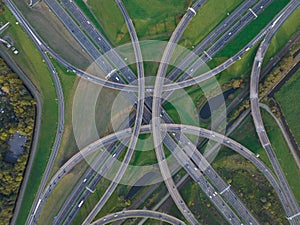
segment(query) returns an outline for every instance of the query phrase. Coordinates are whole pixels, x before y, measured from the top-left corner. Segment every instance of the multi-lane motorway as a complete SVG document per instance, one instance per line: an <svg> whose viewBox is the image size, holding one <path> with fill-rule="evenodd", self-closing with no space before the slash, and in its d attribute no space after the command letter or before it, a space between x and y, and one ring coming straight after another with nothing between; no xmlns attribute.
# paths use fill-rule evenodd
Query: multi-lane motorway
<svg viewBox="0 0 300 225"><path fill-rule="evenodd" d="M222 48L242 29L249 23L256 18L249 10L250 6L252 6L256 1L247 0L243 2L236 10L225 19L202 41L179 63L177 67L172 70L166 77L170 80L174 80L181 72L185 71L184 74L177 79L179 81L185 80L186 78L193 77L200 67L209 60ZM263 10L266 7L273 1L270 0L259 0L252 8L253 12L258 16Z"/></svg>
<svg viewBox="0 0 300 225"><path fill-rule="evenodd" d="M173 80L177 79L177 83L164 84L168 63L176 45L184 30L206 0L199 0L188 9L173 33L163 55L154 87L145 87L144 80L143 62L137 37L132 22L121 1L116 1L123 15L131 37L135 53L138 71L137 85L127 84L135 80L135 76L111 46L73 1L62 0L63 4L70 13L71 17L57 1L44 0L69 31L100 67L106 79L86 73L75 67L62 59L43 42L23 17L10 0L6 0L7 4L25 30L35 42L37 47L44 56L52 72L56 73L45 52L49 52L53 57L65 66L84 78L101 85L115 89L138 93L137 97L133 94L126 94L132 104L136 102L136 114L133 128L127 129L105 137L88 146L78 155L73 156L57 173L51 180L42 195L39 193L32 208L28 223L33 223L35 216L38 216L49 195L64 175L87 155L98 148L106 146L108 151L101 151L95 163L105 154L108 159L101 168L108 171L115 158L109 154L109 150L116 148L116 154L120 154L125 147L120 144L115 148L113 143L122 138L126 138L129 145L124 161L110 187L100 200L99 207L95 208L84 223L89 224L113 192L124 173L133 153L139 134L152 131L150 126L141 127L142 120L152 123L153 139L158 162L166 185L177 206L186 219L192 224L200 224L184 202L175 185L166 162L163 146L165 144L180 164L210 198L212 202L230 224L259 224L245 206L230 189L198 151L188 140L184 135L178 135L181 131L204 137L214 139L238 152L248 159L265 175L276 191L291 223L295 225L297 218L298 206L285 180L281 180L283 175L278 163L274 163L276 174L279 178L279 182L272 174L251 152L233 141L216 133L211 132L198 128L181 125L164 124L162 128L161 119L169 123L173 122L167 114L162 112L162 93L166 90L171 91L198 83L208 79L224 70L234 63L266 34L274 32L298 5L297 1L293 1L279 14L249 43L241 51L219 66L193 79L187 79L186 73L191 76L208 60L215 54L247 24L253 20L272 0L260 0L254 5L255 1L245 1L229 16L202 42L198 45L190 55L179 64L181 69L175 69L169 75ZM45 175L49 173L58 148L63 126L63 120L60 120L54 150L49 161ZM102 176L96 175L93 180L85 181L77 185L77 193L81 193L87 183L94 187ZM153 104L144 101L145 89L150 89L153 94ZM171 134L162 139L161 135L162 129L167 129ZM87 36L73 20L74 17L89 36ZM56 85L59 98L63 97L60 86ZM257 59L261 62L263 57L259 50ZM45 185L48 176L44 176L41 187ZM198 60L190 57L203 53ZM62 119L64 113L62 104L60 112ZM90 41L89 37L95 42L98 48ZM255 60L254 67L260 67ZM75 215L78 209L70 211ZM208 177L209 181L205 179L202 172ZM90 195L93 188L87 191ZM252 91L251 100L255 96ZM87 175L92 173L87 170ZM119 217L115 213L114 218ZM226 203L222 197L226 198ZM70 203L73 198L69 198ZM237 20L238 16L242 16Z"/></svg>
<svg viewBox="0 0 300 225"><path fill-rule="evenodd" d="M116 188L125 173L125 172L134 153L134 150L138 139L143 118L143 114L145 94L145 84L144 73L143 60L141 51L137 35L134 28L133 24L126 10L121 1L116 1L122 13L129 31L130 31L130 35L135 53L136 61L138 76L138 95L136 115L134 126L131 138L128 147L126 154L120 167L119 168L117 173L112 181L110 185L99 201L90 213L86 218L83 224L87 225L91 223L98 213L102 208Z"/></svg>

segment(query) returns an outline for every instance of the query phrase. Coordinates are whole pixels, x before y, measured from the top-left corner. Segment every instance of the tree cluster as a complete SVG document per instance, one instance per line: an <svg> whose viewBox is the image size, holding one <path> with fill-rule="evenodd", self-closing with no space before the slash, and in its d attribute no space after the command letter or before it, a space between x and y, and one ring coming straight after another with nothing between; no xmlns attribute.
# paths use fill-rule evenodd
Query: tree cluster
<svg viewBox="0 0 300 225"><path fill-rule="evenodd" d="M35 102L29 92L15 73L13 73L4 61L0 57L0 224L8 224L12 216L17 196L22 180L29 153L33 133L35 110ZM24 145L24 154L19 157L15 163L8 162L5 160L5 156L10 149L8 142L11 136L17 132L21 135L26 136L26 141Z"/></svg>
<svg viewBox="0 0 300 225"><path fill-rule="evenodd" d="M289 50L289 51L280 61L272 70L267 77L259 87L259 90L260 96L265 96L266 94L270 89L270 87L274 86L284 75L284 71L291 69L291 66L296 56L296 53L298 56L300 49L300 37L292 46Z"/></svg>

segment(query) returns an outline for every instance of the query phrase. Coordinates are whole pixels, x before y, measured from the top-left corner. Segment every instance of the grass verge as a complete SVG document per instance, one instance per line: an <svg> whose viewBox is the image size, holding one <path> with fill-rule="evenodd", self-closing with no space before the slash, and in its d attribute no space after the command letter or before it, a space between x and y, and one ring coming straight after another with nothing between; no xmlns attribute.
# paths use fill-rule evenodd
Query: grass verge
<svg viewBox="0 0 300 225"><path fill-rule="evenodd" d="M298 70L285 84L275 95L276 100L278 101L284 114L285 118L289 125L290 129L291 129L298 144L300 144L300 134L299 117L298 117L300 113L299 102L300 95L299 91L300 81L300 70Z"/></svg>
<svg viewBox="0 0 300 225"><path fill-rule="evenodd" d="M297 8L284 23L279 29L271 41L271 42L267 51L265 58L268 59L274 56L278 51L279 50L283 48L285 44L289 41L290 38L300 30L300 25L299 21L300 19L300 8ZM263 63L267 63L266 61Z"/></svg>

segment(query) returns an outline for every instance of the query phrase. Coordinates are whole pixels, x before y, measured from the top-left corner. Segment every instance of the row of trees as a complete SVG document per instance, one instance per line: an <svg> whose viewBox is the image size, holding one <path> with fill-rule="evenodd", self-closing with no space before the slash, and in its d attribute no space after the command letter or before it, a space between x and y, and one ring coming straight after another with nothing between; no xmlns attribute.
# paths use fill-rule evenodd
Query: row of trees
<svg viewBox="0 0 300 225"><path fill-rule="evenodd" d="M17 196L22 180L29 153L34 124L35 108L35 102L26 88L16 74L12 72L5 62L0 57L0 224L8 224L12 216ZM10 148L8 142L12 134L17 132L22 135L25 135L27 139L24 148L24 154L18 158L16 163L12 163L5 161L5 156Z"/></svg>
<svg viewBox="0 0 300 225"><path fill-rule="evenodd" d="M291 47L288 52L280 61L276 67L274 67L268 76L263 82L263 83L260 87L260 92L263 97L267 91L268 91L270 86L271 86L279 80L280 80L283 73L282 72L288 69L292 64L296 55L295 55L300 49L300 39L299 37Z"/></svg>

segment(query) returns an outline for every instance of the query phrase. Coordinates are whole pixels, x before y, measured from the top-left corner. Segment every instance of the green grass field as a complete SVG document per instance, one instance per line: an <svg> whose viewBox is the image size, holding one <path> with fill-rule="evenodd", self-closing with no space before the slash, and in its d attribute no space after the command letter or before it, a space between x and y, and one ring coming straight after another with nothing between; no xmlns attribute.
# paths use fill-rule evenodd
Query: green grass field
<svg viewBox="0 0 300 225"><path fill-rule="evenodd" d="M199 126L199 117L197 113L195 111L195 99L198 97L194 95L190 96L189 93L181 90L178 90L173 93L168 100L164 105L164 108L173 120L176 123L181 124L179 123L192 125ZM202 93L200 87L198 93Z"/></svg>
<svg viewBox="0 0 300 225"><path fill-rule="evenodd" d="M299 91L300 79L300 71L299 69L275 95L276 100L278 101L280 105L286 120L298 144L300 144L300 134L299 117L298 117L300 113L299 102L300 95Z"/></svg>
<svg viewBox="0 0 300 225"><path fill-rule="evenodd" d="M59 76L61 83L64 95L65 111L65 118L64 116L65 122L64 131L62 141L55 161L50 175L51 176L57 171L62 164L64 162L73 155L77 152L77 148L74 136L72 130L72 116L72 112L73 96L78 79L76 75L72 72L68 72L65 68L55 61L53 59L52 62Z"/></svg>
<svg viewBox="0 0 300 225"><path fill-rule="evenodd" d="M153 143L153 139L152 135L148 134L144 134L139 136L139 139L136 145L136 150L131 160L130 165L137 165L141 166L146 165L152 165L156 163L157 163L156 156L154 149Z"/></svg>
<svg viewBox="0 0 300 225"><path fill-rule="evenodd" d="M178 23L178 19L185 11L185 6L184 1L174 0L161 1L157 0L150 1L144 0L135 0L133 1L125 1L123 2L134 24L140 39L146 39L144 38L152 39L158 37L165 39L173 30ZM88 0L88 5L93 13L100 23L110 40L114 45L129 42L130 40L126 25L119 9L114 1L106 0Z"/></svg>
<svg viewBox="0 0 300 225"><path fill-rule="evenodd" d="M299 24L300 16L300 8L297 8L291 15L280 28L275 35L272 40L269 47L267 52L265 58L268 59L274 56L289 40L292 36L300 30L300 22ZM267 61L263 62L266 63L266 62Z"/></svg>
<svg viewBox="0 0 300 225"><path fill-rule="evenodd" d="M216 76L216 77L220 83L223 83L228 82L234 78L241 78L246 80L250 80L250 74L252 66L253 61L256 53L257 47L256 45L239 60ZM217 57L212 59L208 64L210 68L213 68L219 65L229 58L225 57Z"/></svg>
<svg viewBox="0 0 300 225"><path fill-rule="evenodd" d="M119 12L119 10L117 6L114 1L104 0L100 2L95 0L88 0L88 2L87 3L92 13L93 13L100 23L108 37L110 41L114 44L118 43L121 40L117 40L118 35L121 29L123 29L123 32L126 33L126 40L129 41L129 36L127 32L126 26L124 23L122 16ZM117 12L113 14L109 12Z"/></svg>
<svg viewBox="0 0 300 225"><path fill-rule="evenodd" d="M42 118L40 130L39 141L35 158L27 185L25 194L22 203L20 212L16 224L24 224L31 206L33 199L39 184L50 153L56 132L57 124L56 124L58 112L58 108L56 100L56 95L52 80L51 75L45 63L42 62L42 58L41 56L31 41L20 27L21 26L15 24L15 20L11 13L6 8L6 12L0 17L2 22L8 21L11 23L11 27L6 31L14 40L16 48L20 51L19 55L13 57L16 62L25 72L36 86L38 87L42 94L42 101L43 105L42 110ZM29 63L34 62L36 63Z"/></svg>

